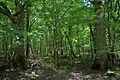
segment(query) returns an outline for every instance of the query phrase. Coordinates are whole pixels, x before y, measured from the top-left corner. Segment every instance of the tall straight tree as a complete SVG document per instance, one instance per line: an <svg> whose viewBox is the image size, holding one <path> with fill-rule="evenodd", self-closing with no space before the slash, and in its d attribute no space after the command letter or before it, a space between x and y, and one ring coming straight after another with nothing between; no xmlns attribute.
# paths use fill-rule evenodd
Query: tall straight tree
<svg viewBox="0 0 120 80"><path fill-rule="evenodd" d="M94 25L93 23L94 29L94 33L93 33L95 49L96 53L95 51L96 55L95 53L95 60L93 66L96 67L101 70L105 69L107 64L107 60L106 49L106 28L103 21L104 17L104 14L102 6L103 6L102 1L103 0L95 0L92 2L95 8L96 15L94 19Z"/></svg>
<svg viewBox="0 0 120 80"><path fill-rule="evenodd" d="M24 61L25 63L25 55L24 51L25 53L24 48L24 43L23 45L24 41L24 35L22 35L22 34L24 30L24 24L25 10L24 12L25 2L22 0L15 0L16 10L16 15L15 13L16 19L17 31L20 33L16 35L18 37L17 40L19 43L17 47L15 49L15 53L14 58L15 64L18 63L17 66L19 66L24 67L25 65Z"/></svg>
<svg viewBox="0 0 120 80"><path fill-rule="evenodd" d="M6 4L7 3L1 2L0 3L0 12L5 15L9 17L11 20L16 26L16 30L18 33L16 35L16 40L18 43L14 50L14 54L13 61L14 65L19 66L21 66L23 69L25 66L25 56L24 52L25 54L24 46L23 41L24 43L24 38L23 34L24 28L24 24L25 10L24 12L25 6L26 4L24 0L15 0L15 3L14 1L16 8L15 6L15 11L14 12L16 13L12 14L11 12L8 8Z"/></svg>

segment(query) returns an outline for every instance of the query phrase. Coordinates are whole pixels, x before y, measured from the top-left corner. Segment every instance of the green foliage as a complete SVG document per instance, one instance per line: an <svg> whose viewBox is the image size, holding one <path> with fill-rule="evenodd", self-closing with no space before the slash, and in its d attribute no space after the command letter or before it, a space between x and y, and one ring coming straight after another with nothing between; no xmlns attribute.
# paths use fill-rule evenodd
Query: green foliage
<svg viewBox="0 0 120 80"><path fill-rule="evenodd" d="M0 49L1 55L3 54L10 53L10 49L21 44L23 44L25 48L27 43L29 43L30 52L32 53L36 53L45 58L45 60L51 61L53 63L57 63L62 65L66 64L70 64L67 62L72 62L72 60L76 59L75 55L77 56L81 56L81 52L83 54L90 53L90 49L92 52L94 48L94 41L91 37L92 35L90 31L90 23L92 26L92 30L94 30L94 23L104 24L106 28L110 28L110 35L108 38L109 32L108 34L108 30L106 30L107 36L107 45L110 46L106 48L114 47L116 51L116 52L120 50L120 45L119 47L120 39L120 34L119 36L120 31L119 26L120 28L119 17L117 21L116 22L113 18L113 17L117 19L119 10L114 11L116 4L115 0L113 3L112 10L110 13L109 3L108 5L106 1L106 4L101 8L104 8L104 19L96 17L95 8L94 6L87 6L88 2L89 1L71 0L24 0L25 4L26 2L26 8L30 11L24 10L26 12L24 20L28 19L26 14L29 12L29 23L30 31L27 31L27 21L25 21L24 27L24 31L18 31L15 24L12 24L11 20L7 17L0 13ZM12 14L15 13L15 3L11 0L0 0L6 3ZM15 35L19 35L23 37L24 37L24 41L21 42L17 40L18 36ZM66 54L68 58L69 59L63 59L62 61L61 55L63 58ZM113 37L113 33L111 32L115 32L115 37ZM110 39L110 44L109 41L109 37ZM115 39L115 40L112 39L116 38ZM79 58L78 61L80 60ZM66 62L63 61L65 60Z"/></svg>

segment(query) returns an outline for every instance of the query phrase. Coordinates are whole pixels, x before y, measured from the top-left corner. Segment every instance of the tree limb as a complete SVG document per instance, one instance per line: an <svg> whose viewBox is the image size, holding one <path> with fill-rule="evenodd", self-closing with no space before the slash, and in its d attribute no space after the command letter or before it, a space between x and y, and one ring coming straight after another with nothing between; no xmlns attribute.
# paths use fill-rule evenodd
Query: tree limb
<svg viewBox="0 0 120 80"><path fill-rule="evenodd" d="M0 13L1 13L7 16L11 19L14 24L15 22L15 20L7 6L4 2L0 2Z"/></svg>

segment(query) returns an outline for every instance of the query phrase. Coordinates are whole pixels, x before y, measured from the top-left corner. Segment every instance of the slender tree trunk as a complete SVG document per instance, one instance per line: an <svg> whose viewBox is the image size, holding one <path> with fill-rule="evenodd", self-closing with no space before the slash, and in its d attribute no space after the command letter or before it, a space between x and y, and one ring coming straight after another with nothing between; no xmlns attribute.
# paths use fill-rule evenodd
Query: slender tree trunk
<svg viewBox="0 0 120 80"><path fill-rule="evenodd" d="M26 8L26 31L29 32L31 31L30 21L29 17L30 15L29 14L29 10L27 6ZM26 42L27 40L26 49L26 56L29 57L30 49L30 38L27 34L27 38Z"/></svg>
<svg viewBox="0 0 120 80"><path fill-rule="evenodd" d="M96 54L96 50L94 49L95 45L94 37L93 34L94 36L93 31L91 23L89 26L90 32L90 36L91 34L90 39L90 45L91 51L90 49L91 53L91 57L94 58L94 54Z"/></svg>

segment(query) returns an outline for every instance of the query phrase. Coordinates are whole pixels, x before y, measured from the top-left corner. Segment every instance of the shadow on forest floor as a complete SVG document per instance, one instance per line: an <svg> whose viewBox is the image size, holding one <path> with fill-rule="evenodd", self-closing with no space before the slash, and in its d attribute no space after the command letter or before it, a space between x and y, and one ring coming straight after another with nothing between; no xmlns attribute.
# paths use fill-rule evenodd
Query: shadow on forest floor
<svg viewBox="0 0 120 80"><path fill-rule="evenodd" d="M0 71L0 80L120 80L120 76L112 75L113 76L106 75L106 74L99 71L95 71L88 68L80 70L75 68L71 69L72 70L68 70L60 69L56 70L43 64L39 62L41 60L30 60L29 63L29 67L28 69L23 71L24 70L17 70L10 68L12 69L7 69L3 71Z"/></svg>

